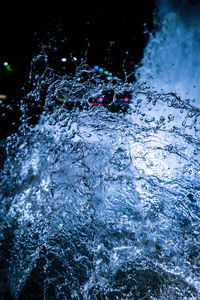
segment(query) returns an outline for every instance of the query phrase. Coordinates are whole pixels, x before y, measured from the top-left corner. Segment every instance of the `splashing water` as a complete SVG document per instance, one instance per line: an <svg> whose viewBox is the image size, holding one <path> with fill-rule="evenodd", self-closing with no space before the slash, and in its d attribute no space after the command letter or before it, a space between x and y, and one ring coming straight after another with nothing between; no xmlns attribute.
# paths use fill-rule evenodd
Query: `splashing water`
<svg viewBox="0 0 200 300"><path fill-rule="evenodd" d="M199 19L200 13L200 6L199 2L193 6L189 6L188 1L165 1L159 0L159 12L155 22L155 24L158 29L155 33L151 35L150 40L145 50L145 54L142 62L142 66L137 70L136 75L138 81L147 81L155 90L167 92L174 91L183 99L199 99L200 89L200 77L199 79L200 61L199 55L200 51L200 23Z"/></svg>
<svg viewBox="0 0 200 300"><path fill-rule="evenodd" d="M199 299L200 283L200 207L200 167L199 163L200 137L200 112L196 102L188 101L171 91L174 73L166 85L154 77L154 82L140 83L133 84L118 80L104 81L87 64L82 64L73 77L55 74L48 66L46 57L39 55L33 62L46 62L45 70L38 76L35 69L31 75L35 82L35 89L26 97L38 103L44 102L44 109L36 124L30 124L27 110L24 117L20 132L8 138L7 159L1 174L1 222L2 290L9 290L13 299L186 299ZM130 108L125 111L115 106L117 96L126 92L132 95ZM140 72L145 77L149 68L148 53L154 55L155 48L151 38L147 47ZM93 106L88 99L97 98L104 94L111 95L111 101L105 106ZM169 30L164 24L156 38L160 46L156 44L156 49L160 48L160 58L164 57L162 35ZM175 27L181 31L182 25L178 22ZM182 74L184 79L190 88L190 81ZM174 63L178 69L178 62L174 56ZM161 85L165 91L160 92ZM81 82L76 78L82 78Z"/></svg>

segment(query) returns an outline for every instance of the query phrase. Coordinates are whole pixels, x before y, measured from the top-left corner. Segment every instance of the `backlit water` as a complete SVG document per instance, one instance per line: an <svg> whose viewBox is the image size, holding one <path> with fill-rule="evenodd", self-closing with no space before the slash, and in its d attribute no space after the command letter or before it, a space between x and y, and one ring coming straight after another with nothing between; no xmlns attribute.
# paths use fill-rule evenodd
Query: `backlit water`
<svg viewBox="0 0 200 300"><path fill-rule="evenodd" d="M83 62L73 77L55 74L48 65L48 58L39 54L33 61L33 65L45 60L45 71L39 76L35 70L30 73L35 83L35 89L27 96L37 105L45 99L44 108L38 122L31 125L25 112L20 132L8 138L7 159L1 174L1 222L2 292L8 291L14 299L196 299L200 299L200 142L199 77L199 58L200 42L198 38L199 24L192 22L188 24L171 5L164 7L161 1L160 6L161 19L157 30L150 38L141 66L137 69L137 83L128 83L118 79L105 80L91 67ZM129 93L132 102L126 111L115 105L119 96ZM111 96L112 103L105 106L90 104L89 99ZM28 106L22 103L23 112L28 111Z"/></svg>

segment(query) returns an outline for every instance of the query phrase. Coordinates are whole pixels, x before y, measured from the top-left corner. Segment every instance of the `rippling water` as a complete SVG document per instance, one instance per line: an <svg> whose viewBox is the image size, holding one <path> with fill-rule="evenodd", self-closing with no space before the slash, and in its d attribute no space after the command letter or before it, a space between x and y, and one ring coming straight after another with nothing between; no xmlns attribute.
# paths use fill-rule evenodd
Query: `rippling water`
<svg viewBox="0 0 200 300"><path fill-rule="evenodd" d="M43 74L35 77L35 89L27 97L39 103L45 98L44 109L37 123L31 125L25 112L20 133L8 138L8 156L1 174L1 255L3 259L2 278L2 290L9 290L14 299L185 299L199 299L200 283L200 152L200 111L198 107L199 99L185 99L176 91L156 89L152 82L145 78L146 82L129 83L119 80L103 81L95 71L83 63L77 71L75 77L57 75L47 67ZM115 108L117 95L126 91L131 95L130 109L124 111ZM112 95L112 103L105 106L92 106L88 100L107 93ZM35 62L44 60L44 56L34 58ZM76 79L84 77L81 82Z"/></svg>

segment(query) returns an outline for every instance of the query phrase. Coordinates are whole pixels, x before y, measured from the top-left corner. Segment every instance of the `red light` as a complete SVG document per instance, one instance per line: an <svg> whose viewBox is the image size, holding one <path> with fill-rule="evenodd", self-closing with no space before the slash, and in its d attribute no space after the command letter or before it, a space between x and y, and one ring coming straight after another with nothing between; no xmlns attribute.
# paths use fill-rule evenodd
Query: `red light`
<svg viewBox="0 0 200 300"><path fill-rule="evenodd" d="M124 100L125 102L129 102L129 98L127 97L125 97Z"/></svg>
<svg viewBox="0 0 200 300"><path fill-rule="evenodd" d="M91 104L96 106L98 103L91 99L90 98L89 103L91 103Z"/></svg>
<svg viewBox="0 0 200 300"><path fill-rule="evenodd" d="M103 101L103 97L99 97L98 99L101 103Z"/></svg>

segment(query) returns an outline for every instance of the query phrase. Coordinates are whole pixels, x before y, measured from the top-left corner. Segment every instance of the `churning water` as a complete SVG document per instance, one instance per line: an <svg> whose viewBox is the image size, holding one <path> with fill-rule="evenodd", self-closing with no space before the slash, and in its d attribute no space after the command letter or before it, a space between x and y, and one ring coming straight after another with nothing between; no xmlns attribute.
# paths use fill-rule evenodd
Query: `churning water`
<svg viewBox="0 0 200 300"><path fill-rule="evenodd" d="M158 29L156 33L152 35L146 48L144 57L142 61L142 65L137 72L137 80L142 81L148 81L149 84L158 91L162 91L167 92L175 90L182 99L188 99L199 98L200 88L200 76L199 78L200 62L199 56L200 48L200 4L192 5L194 6L188 4L189 1L180 0L159 0L159 22L155 19L155 24Z"/></svg>
<svg viewBox="0 0 200 300"><path fill-rule="evenodd" d="M198 92L200 86L198 82L200 41L196 35L200 30L196 23L186 25L176 11L169 11L165 17L161 16L158 30L149 40L141 66L137 71L138 80L134 84L115 79L103 80L99 74L83 62L74 76L56 74L48 65L47 57L40 55L33 60L33 64L45 63L45 71L39 74L33 67L31 75L36 88L26 96L37 106L44 100L44 109L37 123L32 125L26 112L19 133L8 138L7 157L1 176L1 232L2 282L1 289L5 294L7 290L14 299L179 299L200 299L200 167L199 163L200 137L200 116ZM131 95L131 105L125 111L116 106L118 95ZM89 99L98 99L99 96L105 96L113 102L103 106L90 104ZM28 110L28 106L22 105L23 111Z"/></svg>

